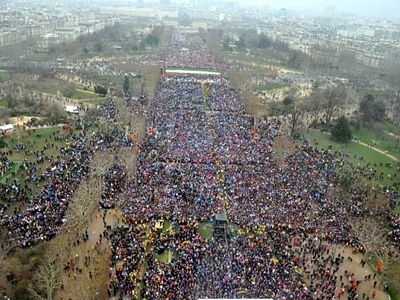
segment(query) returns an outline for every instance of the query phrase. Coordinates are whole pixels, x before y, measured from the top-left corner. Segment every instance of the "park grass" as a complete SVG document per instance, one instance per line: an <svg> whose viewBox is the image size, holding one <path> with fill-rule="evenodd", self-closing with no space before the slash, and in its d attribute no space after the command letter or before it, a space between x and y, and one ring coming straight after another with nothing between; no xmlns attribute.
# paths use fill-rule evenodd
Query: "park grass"
<svg viewBox="0 0 400 300"><path fill-rule="evenodd" d="M123 85L125 79L123 75L101 75L98 77L102 80L113 83L115 85Z"/></svg>
<svg viewBox="0 0 400 300"><path fill-rule="evenodd" d="M0 82L8 80L11 76L11 73L9 71L1 70L0 71Z"/></svg>
<svg viewBox="0 0 400 300"><path fill-rule="evenodd" d="M276 83L270 82L272 83L267 83L258 85L254 85L252 86L252 90L259 91L266 91L270 90L281 89L289 86L285 83Z"/></svg>
<svg viewBox="0 0 400 300"><path fill-rule="evenodd" d="M227 229L229 236L235 238L239 235L239 229L237 225L231 224L229 224Z"/></svg>
<svg viewBox="0 0 400 300"><path fill-rule="evenodd" d="M392 260L386 265L384 265L384 274L377 273L375 266L378 260L378 257L370 253L364 253L364 259L369 262L371 269L379 276L383 283L387 283L388 287L388 291L387 292L390 296L392 300L400 300L400 282L398 279L398 274L400 274L400 261L396 260Z"/></svg>
<svg viewBox="0 0 400 300"><path fill-rule="evenodd" d="M19 161L13 161L12 164L11 168L7 173L0 177L0 183L5 183L13 178L17 172L21 164L21 162Z"/></svg>
<svg viewBox="0 0 400 300"><path fill-rule="evenodd" d="M211 240L213 236L214 230L214 225L210 223L205 222L198 224L198 231L201 237L202 237L207 241Z"/></svg>
<svg viewBox="0 0 400 300"><path fill-rule="evenodd" d="M279 61L276 59L270 56L266 53L262 53L257 55L251 53L251 54L247 55L247 51L243 52L228 52L227 56L231 59L236 60L240 62L241 61L247 63L256 65L261 64L263 64L280 65Z"/></svg>
<svg viewBox="0 0 400 300"><path fill-rule="evenodd" d="M398 133L399 129L393 122L386 120L381 123L385 130L391 133L395 133L394 134Z"/></svg>
<svg viewBox="0 0 400 300"><path fill-rule="evenodd" d="M108 99L104 97L100 97L98 98L93 98L83 99L82 102L88 104L90 104L98 106L103 105L107 100Z"/></svg>
<svg viewBox="0 0 400 300"><path fill-rule="evenodd" d="M172 225L168 220L164 220L163 225L163 232L168 233L169 233L172 226Z"/></svg>
<svg viewBox="0 0 400 300"><path fill-rule="evenodd" d="M376 98L389 97L393 96L392 95L390 91L386 90L382 90L372 89L374 90L369 90L365 93L368 94L370 94Z"/></svg>
<svg viewBox="0 0 400 300"><path fill-rule="evenodd" d="M397 146L398 142L396 138L387 134L379 134L375 133L371 130L364 128L358 128L360 129L354 128L352 134L354 138L364 143L372 145L377 148L378 148L399 159L400 159L400 148Z"/></svg>
<svg viewBox="0 0 400 300"><path fill-rule="evenodd" d="M393 210L393 212L400 216L400 204L396 206Z"/></svg>
<svg viewBox="0 0 400 300"><path fill-rule="evenodd" d="M27 86L31 89L40 92L53 95L57 95L58 92L64 93L67 86L70 91L68 97L63 94L65 97L73 99L82 99L98 97L100 96L89 90L85 90L81 89L82 87L76 84L71 83L61 79L55 78L46 78L39 81L27 82Z"/></svg>
<svg viewBox="0 0 400 300"><path fill-rule="evenodd" d="M325 133L314 130L308 130L305 134L306 139L312 144L319 148L327 150L330 149L333 151L343 152L349 154L348 162L349 162L354 166L365 166L369 163L373 165L376 164L377 171L385 174L383 181L375 181L376 184L383 187L387 187L391 186L392 182L388 177L389 174L392 178L397 172L395 166L396 166L396 162L388 157L367 147L354 142L351 142L347 144L342 144L334 142L330 137L330 133ZM363 156L363 160L359 158Z"/></svg>
<svg viewBox="0 0 400 300"><path fill-rule="evenodd" d="M2 99L0 99L0 108L7 108L8 106L7 100L4 98Z"/></svg>
<svg viewBox="0 0 400 300"><path fill-rule="evenodd" d="M72 94L69 98L74 99L90 99L99 97L99 95L93 92L89 91L87 91L79 89L75 89L73 93Z"/></svg>
<svg viewBox="0 0 400 300"><path fill-rule="evenodd" d="M400 300L400 280L399 276L400 272L400 262L399 260L395 260L391 262L389 266L387 266L388 270L387 271L388 275L383 278L387 280L388 286L388 292L391 297L392 300Z"/></svg>
<svg viewBox="0 0 400 300"><path fill-rule="evenodd" d="M155 254L155 256L156 260L165 264L169 264L177 257L177 253L175 250L167 249L161 254Z"/></svg>
<svg viewBox="0 0 400 300"><path fill-rule="evenodd" d="M28 162L35 162L36 160L33 154L27 154L23 151L18 152L14 150L14 146L18 144L23 144L27 146L27 149L34 151L42 151L47 138L47 143L52 143L54 147L50 147L44 151L44 155L56 157L60 154L56 147L65 147L68 143L63 139L56 141L51 137L56 136L62 136L60 127L51 127L47 128L37 129L26 131L17 131L10 135L8 135L4 138L4 142L7 144L6 148L1 150L6 152L10 151L8 157L10 161L19 162L25 160ZM1 178L2 182L9 182L10 180L17 179L21 182L25 182L24 172L19 170L19 166L14 168L14 175L12 170L6 174L5 178ZM37 172L39 176L41 174L51 165L46 159L43 164L37 165ZM37 184L29 183L35 193L40 190L44 183L42 182Z"/></svg>

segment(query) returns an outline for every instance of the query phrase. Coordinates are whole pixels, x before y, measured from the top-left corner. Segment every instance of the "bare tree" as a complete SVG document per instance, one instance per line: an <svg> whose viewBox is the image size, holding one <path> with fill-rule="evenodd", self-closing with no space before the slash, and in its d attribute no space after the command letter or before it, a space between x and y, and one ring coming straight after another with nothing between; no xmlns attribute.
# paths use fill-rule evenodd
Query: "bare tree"
<svg viewBox="0 0 400 300"><path fill-rule="evenodd" d="M323 112L323 93L321 89L317 88L314 88L310 96L306 98L304 103L305 107L305 108L310 115L311 115L312 123L314 123L318 122L322 112Z"/></svg>
<svg viewBox="0 0 400 300"><path fill-rule="evenodd" d="M29 291L38 299L45 299L50 300L54 299L55 291L60 288L62 285L61 275L63 270L63 263L69 250L67 239L63 237L58 237L49 243L49 247L46 253L43 257L34 276L34 288L29 288Z"/></svg>
<svg viewBox="0 0 400 300"><path fill-rule="evenodd" d="M286 96L283 101L284 113L288 116L290 116L290 134L293 138L296 134L297 128L300 123L305 112L305 106L304 102L301 102L297 96L299 94L299 90L298 86L291 86L286 93Z"/></svg>
<svg viewBox="0 0 400 300"><path fill-rule="evenodd" d="M375 257L382 262L383 266L382 272L384 273L386 268L392 260L392 255L395 251L392 244L387 239L387 230L381 223L376 220L371 216L362 216L364 217L355 218L351 220L350 225L353 229L357 237L367 253Z"/></svg>
<svg viewBox="0 0 400 300"><path fill-rule="evenodd" d="M325 117L325 121L326 125L330 125L332 118L339 108L344 107L347 101L347 95L346 90L343 84L336 84L338 85L328 87L324 90L323 95L324 95L322 104L324 109Z"/></svg>

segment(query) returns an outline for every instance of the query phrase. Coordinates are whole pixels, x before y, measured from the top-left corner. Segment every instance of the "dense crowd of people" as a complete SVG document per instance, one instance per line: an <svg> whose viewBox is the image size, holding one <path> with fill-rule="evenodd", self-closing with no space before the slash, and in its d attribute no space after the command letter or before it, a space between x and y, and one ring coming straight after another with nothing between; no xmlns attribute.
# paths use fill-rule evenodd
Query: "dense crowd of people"
<svg viewBox="0 0 400 300"><path fill-rule="evenodd" d="M89 170L89 165L95 151L107 151L117 145L122 147L132 145L126 142L126 136L114 127L108 135L93 131L91 123L84 119L78 119L77 123L85 124L86 129L76 133L67 131L63 136L55 132L50 136L43 139L43 146L36 145L36 140L33 140L34 145L12 141L14 146L2 155L2 162L8 162L4 157L16 153L22 153L31 158L22 160L15 172L16 177L1 184L0 197L2 203L0 207L0 224L7 234L10 247L18 246L25 247L33 245L41 241L49 240L59 232L62 225L67 223L66 213L69 202L80 183L87 175ZM104 176L104 190L100 204L105 207L114 206L117 194L123 189L126 178L123 167L116 163L109 168ZM98 115L106 121L110 123L116 118L117 108L114 100L110 99L98 109ZM35 134L29 131L29 135Z"/></svg>
<svg viewBox="0 0 400 300"><path fill-rule="evenodd" d="M102 197L100 201L100 206L103 208L114 208L117 202L117 197L125 188L127 174L125 168L120 164L116 162L111 166L107 170L104 176L104 190L102 194Z"/></svg>
<svg viewBox="0 0 400 300"><path fill-rule="evenodd" d="M215 61L215 59L211 52L206 46L205 42L200 36L197 31L190 31L186 32L180 31L174 31L170 43L170 47L174 51L170 51L166 54L165 63L167 66L178 67L187 67L210 68L218 68L219 66Z"/></svg>
<svg viewBox="0 0 400 300"><path fill-rule="evenodd" d="M28 207L23 211L15 209L13 214L5 214L1 220L1 225L8 230L8 237L10 242L20 246L29 246L35 244L40 241L48 240L55 236L60 229L61 225L67 222L65 215L70 198L82 179L88 173L88 165L91 159L92 151L88 145L86 135L83 133L75 137L74 143L68 148L61 149L62 156L52 161L50 166L44 175L47 179L45 185L37 196L29 199Z"/></svg>
<svg viewBox="0 0 400 300"><path fill-rule="evenodd" d="M147 118L147 131L139 147L135 178L128 178L128 170L116 159L103 176L104 186L99 204L105 210L120 205L123 212L125 224L114 228L108 227L102 235L111 241L109 297L153 299L247 298L300 299L333 299L347 292L348 299L360 299L357 288L361 282L371 278L357 278L350 271L344 278L336 273L346 258L331 245L347 245L356 252L365 250L348 223L350 217L361 217L366 213L363 204L366 195L355 188L344 198L331 191L336 179L336 169L342 160L328 150L319 150L306 143L284 152L282 164L277 162L274 144L282 129L280 119L271 117L254 117L246 113L240 96L223 76L199 74L195 75L170 74L162 76ZM87 173L94 150L105 150L113 145L127 145L125 134L116 127L109 134L88 134L86 130L77 136L71 135L71 147L61 148L59 157L51 159L51 165L43 175L38 174L34 163L22 162L29 182L46 181L37 197L29 198L26 210L16 208L13 213L6 212L6 207L1 207L1 225L7 230L9 241L23 247L52 238L67 221L66 212L73 193ZM218 67L201 37L194 33L175 32L165 62L169 66L217 68ZM116 121L118 110L114 100L110 99L99 109L99 115L106 120ZM395 244L400 246L400 221L395 215L388 215L391 229L387 237ZM213 235L212 217L216 215L226 215L228 221L225 236ZM21 188L19 181L6 184L6 194L18 198ZM35 155L38 162L50 159L38 150ZM201 231L201 226L211 229L211 238ZM1 157L0 168L7 168L7 160ZM160 258L168 252L171 260L167 263ZM98 69L107 70L106 63L100 62ZM19 148L14 151L27 151Z"/></svg>
<svg viewBox="0 0 400 300"><path fill-rule="evenodd" d="M246 114L240 97L222 76L208 75L175 75L163 76L147 120L148 130L139 151L135 184L127 189L123 210L126 220L126 227L119 227L111 232L113 277L109 289L109 294L121 298L138 296L137 279L143 278L142 297L149 299L192 299L210 297L268 297L279 299L331 299L346 290L349 299L358 299L354 275L349 273L349 278L340 278L336 273L345 258L331 249L331 245L340 244L350 246L356 251L365 251L347 222L350 217L361 215L363 197L355 190L352 196L345 199L329 192L335 181L335 167L341 162L329 151L318 150L306 143L285 155L283 165L277 165L273 146L276 137L280 135L281 124L278 119L264 117L256 119ZM207 224L214 214L226 214L231 225L239 230L236 234L230 233L228 239L215 237L208 241L199 231L200 224ZM182 57L182 65L198 67L208 60L206 50L202 60L182 55L182 48L189 48L187 36L174 35L176 43L166 61L174 65ZM167 251L173 251L172 263L165 263L158 257ZM170 222L172 229L163 230L154 225L161 220ZM147 270L140 275L144 260Z"/></svg>

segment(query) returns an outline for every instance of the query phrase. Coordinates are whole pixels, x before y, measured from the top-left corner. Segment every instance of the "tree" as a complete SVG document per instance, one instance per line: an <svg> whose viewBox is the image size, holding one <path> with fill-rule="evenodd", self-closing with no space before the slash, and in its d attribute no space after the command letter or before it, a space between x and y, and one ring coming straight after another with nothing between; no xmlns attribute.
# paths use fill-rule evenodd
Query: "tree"
<svg viewBox="0 0 400 300"><path fill-rule="evenodd" d="M130 88L129 79L127 75L125 75L124 83L123 88L123 90L125 97L129 97L130 95Z"/></svg>
<svg viewBox="0 0 400 300"><path fill-rule="evenodd" d="M45 255L43 256L34 276L34 283L33 288L28 288L35 297L39 299L45 299L50 300L54 299L55 291L62 286L62 281L61 277L63 270L63 264L66 258L69 251L69 247L68 242L64 237L58 237L51 242Z"/></svg>
<svg viewBox="0 0 400 300"><path fill-rule="evenodd" d="M96 52L101 52L103 49L103 47L101 43L96 43L94 46Z"/></svg>
<svg viewBox="0 0 400 300"><path fill-rule="evenodd" d="M232 50L230 46L230 40L227 38L225 38L222 43L222 45L225 51L226 50L230 51Z"/></svg>
<svg viewBox="0 0 400 300"><path fill-rule="evenodd" d="M347 119L343 116L338 119L336 124L332 129L331 134L333 139L338 142L341 143L347 143L351 140L352 136L352 133Z"/></svg>
<svg viewBox="0 0 400 300"><path fill-rule="evenodd" d="M246 46L246 42L244 36L240 36L238 40L238 41L235 42L236 46L240 49L244 49Z"/></svg>
<svg viewBox="0 0 400 300"><path fill-rule="evenodd" d="M298 93L298 89L297 87L293 87L291 88L290 88L286 97L284 98L282 103L283 105L284 114L289 115L290 115L291 119L290 126L290 133L293 138L296 134L296 132L297 126L298 126L302 116L304 113L304 106L296 99L293 97Z"/></svg>
<svg viewBox="0 0 400 300"><path fill-rule="evenodd" d="M146 36L145 40L145 44L149 46L157 46L159 43L159 37L153 34L150 34Z"/></svg>
<svg viewBox="0 0 400 300"><path fill-rule="evenodd" d="M366 127L370 128L374 127L375 123L383 120L385 116L386 112L386 107L384 103L382 101L376 100L374 96L370 94L368 94L360 101L359 108L360 116L362 124Z"/></svg>
<svg viewBox="0 0 400 300"><path fill-rule="evenodd" d="M325 120L326 126L329 126L331 122L333 116L338 109L346 104L347 96L346 90L344 86L341 84L339 84L335 86L331 86L325 89L323 93L323 106L325 114Z"/></svg>
<svg viewBox="0 0 400 300"><path fill-rule="evenodd" d="M387 230L382 223L371 216L363 216L361 217L352 219L350 222L350 225L355 233L359 241L368 255L373 256L380 262L381 268L380 272L384 274L388 271L388 266L393 262L396 251L393 246L387 238ZM379 266L379 263L374 266L375 268Z"/></svg>
<svg viewBox="0 0 400 300"><path fill-rule="evenodd" d="M311 114L312 124L317 124L321 115L322 109L323 111L322 102L323 94L321 89L315 84L313 87L311 94L306 100L305 103L307 111Z"/></svg>
<svg viewBox="0 0 400 300"><path fill-rule="evenodd" d="M283 103L284 107L288 107L287 108L294 104L294 100L293 97L289 96L287 96L283 99Z"/></svg>
<svg viewBox="0 0 400 300"><path fill-rule="evenodd" d="M7 145L7 143L5 142L3 137L0 137L0 149L5 148Z"/></svg>
<svg viewBox="0 0 400 300"><path fill-rule="evenodd" d="M55 103L53 103L45 107L45 115L47 119L47 121L51 124L58 124L62 123L65 119L65 115L62 109L59 104Z"/></svg>
<svg viewBox="0 0 400 300"><path fill-rule="evenodd" d="M300 51L294 50L295 51L291 51L289 58L287 62L287 66L293 68L297 69L303 66L306 56L302 53Z"/></svg>
<svg viewBox="0 0 400 300"><path fill-rule="evenodd" d="M260 48L264 49L270 47L271 43L270 39L264 34L261 34L258 42L258 48Z"/></svg>
<svg viewBox="0 0 400 300"><path fill-rule="evenodd" d="M75 88L72 86L70 85L68 85L63 89L62 94L64 97L71 98L75 92Z"/></svg>
<svg viewBox="0 0 400 300"><path fill-rule="evenodd" d="M107 89L105 87L98 85L97 84L94 88L95 93L99 94L103 96L105 96L107 93Z"/></svg>

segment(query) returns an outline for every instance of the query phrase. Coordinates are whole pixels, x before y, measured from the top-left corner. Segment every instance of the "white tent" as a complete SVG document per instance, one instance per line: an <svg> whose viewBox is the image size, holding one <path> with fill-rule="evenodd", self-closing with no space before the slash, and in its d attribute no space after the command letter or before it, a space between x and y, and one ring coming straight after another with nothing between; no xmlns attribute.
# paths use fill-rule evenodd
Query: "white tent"
<svg viewBox="0 0 400 300"><path fill-rule="evenodd" d="M79 111L77 107L72 105L66 105L66 106L65 110L70 113L77 114L79 113Z"/></svg>
<svg viewBox="0 0 400 300"><path fill-rule="evenodd" d="M0 133L5 133L12 132L14 129L14 125L12 124L7 124L0 126Z"/></svg>

